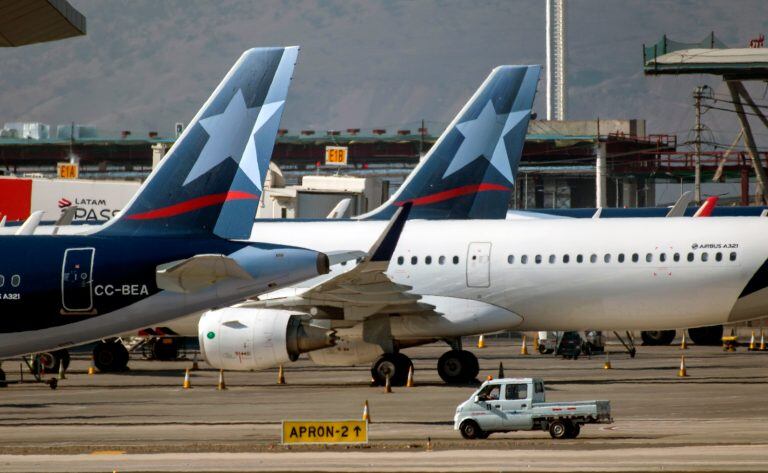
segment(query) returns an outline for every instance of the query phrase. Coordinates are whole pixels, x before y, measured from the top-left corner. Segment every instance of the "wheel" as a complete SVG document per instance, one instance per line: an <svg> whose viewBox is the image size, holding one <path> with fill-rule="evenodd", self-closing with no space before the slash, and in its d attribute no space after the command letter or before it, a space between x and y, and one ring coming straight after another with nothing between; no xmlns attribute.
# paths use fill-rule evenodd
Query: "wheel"
<svg viewBox="0 0 768 473"><path fill-rule="evenodd" d="M548 351L544 344L539 344L537 348L538 352L543 355L548 353Z"/></svg>
<svg viewBox="0 0 768 473"><path fill-rule="evenodd" d="M127 350L119 341L99 341L96 345L93 351L93 356L94 364L101 372L111 372L126 371L129 355Z"/></svg>
<svg viewBox="0 0 768 473"><path fill-rule="evenodd" d="M569 438L568 436L570 432L569 421L559 420L560 419L550 422L549 427L549 433L553 439L564 439Z"/></svg>
<svg viewBox="0 0 768 473"><path fill-rule="evenodd" d="M667 345L671 344L674 339L676 334L676 330L665 330L661 331L641 331L641 338L643 342L643 345L650 346L660 346Z"/></svg>
<svg viewBox="0 0 768 473"><path fill-rule="evenodd" d="M723 325L716 325L714 326L696 328L692 328L688 329L689 336L692 342L698 345L707 345L716 346L722 344L723 329Z"/></svg>
<svg viewBox="0 0 768 473"><path fill-rule="evenodd" d="M573 439L577 438L580 433L580 424L576 423L570 423L568 439L569 438Z"/></svg>
<svg viewBox="0 0 768 473"><path fill-rule="evenodd" d="M460 432L463 438L468 440L481 439L487 438L489 434L481 430L479 426L474 420L465 420L459 427Z"/></svg>
<svg viewBox="0 0 768 473"><path fill-rule="evenodd" d="M63 363L65 371L67 369L70 363L70 356L68 350L64 349L55 351L38 353L33 356L32 367L33 373L39 373L41 367L45 373L58 373L59 367Z"/></svg>
<svg viewBox="0 0 768 473"><path fill-rule="evenodd" d="M178 341L176 338L164 337L153 341L151 348L152 359L163 361L172 361L177 359L178 355Z"/></svg>
<svg viewBox="0 0 768 473"><path fill-rule="evenodd" d="M475 355L469 351L461 350L450 350L442 355L438 361L438 373L443 381L449 384L465 384L475 380L479 372L479 364Z"/></svg>
<svg viewBox="0 0 768 473"><path fill-rule="evenodd" d="M387 374L390 378L390 384L393 386L403 386L407 383L408 372L413 365L409 357L401 353L395 353L391 354L384 354L374 363L371 369L371 375L376 384L381 386L385 385Z"/></svg>

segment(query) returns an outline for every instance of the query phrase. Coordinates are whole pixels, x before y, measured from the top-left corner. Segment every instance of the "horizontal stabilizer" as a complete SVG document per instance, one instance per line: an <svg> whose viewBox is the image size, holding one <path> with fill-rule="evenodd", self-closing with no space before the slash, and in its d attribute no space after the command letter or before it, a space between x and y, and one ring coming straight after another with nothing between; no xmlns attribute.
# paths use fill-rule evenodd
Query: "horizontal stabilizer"
<svg viewBox="0 0 768 473"><path fill-rule="evenodd" d="M174 292L187 293L196 292L225 279L232 278L248 280L254 278L247 272L234 260L224 255L216 254L209 254L205 255L197 255L188 259L173 262L157 266L156 280L158 288Z"/></svg>

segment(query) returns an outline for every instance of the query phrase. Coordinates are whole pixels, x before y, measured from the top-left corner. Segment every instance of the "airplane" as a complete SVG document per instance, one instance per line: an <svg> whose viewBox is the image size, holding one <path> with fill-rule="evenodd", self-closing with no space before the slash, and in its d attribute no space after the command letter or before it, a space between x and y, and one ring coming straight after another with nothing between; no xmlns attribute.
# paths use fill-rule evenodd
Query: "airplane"
<svg viewBox="0 0 768 473"><path fill-rule="evenodd" d="M322 252L272 242L267 244L249 238L261 191L261 177L270 159L298 52L298 47L254 48L243 53L128 205L112 221L85 235L0 235L0 358L73 346L201 310L224 306L328 272L331 260Z"/></svg>
<svg viewBox="0 0 768 473"><path fill-rule="evenodd" d="M198 332L202 353L210 366L231 370L269 369L306 353L317 364L338 366L372 362L371 375L380 384L388 377L393 385L403 385L413 364L402 350L442 339L451 347L437 362L438 375L448 383L466 383L478 376L478 358L461 347L461 337L504 330L660 329L704 326L759 318L768 314L768 243L761 236L768 228L768 220L754 217L581 219L557 218L506 220L507 203L530 111L539 68L506 66L495 70L395 195L381 208L352 220L305 221L293 220L260 221L254 224L251 238L263 237L327 252L345 248L368 252L362 263L332 267L331 273L230 308L209 311L200 318ZM411 203L410 219L385 271L368 267L369 249L399 206ZM247 345L247 356L234 356L234 350ZM505 92L492 86L505 76ZM322 338L305 334L325 330Z"/></svg>

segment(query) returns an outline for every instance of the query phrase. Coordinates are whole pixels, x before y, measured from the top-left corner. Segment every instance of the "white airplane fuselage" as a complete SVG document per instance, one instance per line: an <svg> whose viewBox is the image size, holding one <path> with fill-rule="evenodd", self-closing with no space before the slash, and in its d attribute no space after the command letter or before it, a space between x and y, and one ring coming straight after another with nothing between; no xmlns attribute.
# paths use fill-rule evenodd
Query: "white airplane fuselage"
<svg viewBox="0 0 768 473"><path fill-rule="evenodd" d="M511 311L523 319L513 327L518 330L649 329L686 328L759 318L768 315L768 289L759 288L740 298L745 288L764 264L768 255L768 242L763 236L768 229L768 219L753 217L722 218L713 219L668 218L582 219L555 219L518 221L488 220L438 221L414 220L407 223L387 272L395 282L412 286L415 294L484 302ZM318 251L367 250L381 233L386 221L270 221L255 223L251 239L310 248ZM441 313L452 308L439 306Z"/></svg>

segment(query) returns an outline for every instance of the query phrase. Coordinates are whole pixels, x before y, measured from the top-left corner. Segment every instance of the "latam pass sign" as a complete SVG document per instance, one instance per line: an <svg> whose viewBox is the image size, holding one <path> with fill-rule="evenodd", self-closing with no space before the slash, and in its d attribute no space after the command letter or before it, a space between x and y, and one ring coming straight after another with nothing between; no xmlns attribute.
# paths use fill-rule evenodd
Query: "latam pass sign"
<svg viewBox="0 0 768 473"><path fill-rule="evenodd" d="M368 442L368 421L356 420L345 420L343 421L283 421L281 441L284 444L364 444Z"/></svg>

